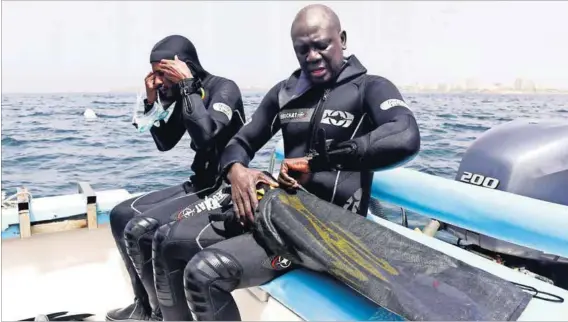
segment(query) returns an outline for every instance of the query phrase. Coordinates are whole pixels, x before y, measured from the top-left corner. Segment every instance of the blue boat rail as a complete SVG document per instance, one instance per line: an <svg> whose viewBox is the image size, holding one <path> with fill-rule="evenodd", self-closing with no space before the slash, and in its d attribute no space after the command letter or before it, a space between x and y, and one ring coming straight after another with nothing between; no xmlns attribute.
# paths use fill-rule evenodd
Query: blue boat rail
<svg viewBox="0 0 568 322"><path fill-rule="evenodd" d="M487 189L431 175L403 167L375 172L371 191L373 198L434 219L485 235L559 256L568 257L568 207L501 191ZM84 216L84 227L95 228L99 225L108 222L108 212L117 204L140 193L132 194L123 189L100 191L95 192L87 183L81 182L78 186L78 194L39 198L34 199L25 188L18 189L17 208L2 208L2 238L19 237L29 237L35 225ZM282 141L278 141L268 169L273 173L277 165L284 158Z"/></svg>

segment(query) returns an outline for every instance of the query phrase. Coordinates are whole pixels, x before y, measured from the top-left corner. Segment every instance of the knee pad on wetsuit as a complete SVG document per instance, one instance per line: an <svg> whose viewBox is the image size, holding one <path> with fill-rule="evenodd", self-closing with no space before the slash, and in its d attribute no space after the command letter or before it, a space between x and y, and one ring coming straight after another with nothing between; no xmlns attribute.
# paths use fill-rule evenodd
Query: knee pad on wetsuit
<svg viewBox="0 0 568 322"><path fill-rule="evenodd" d="M218 309L224 305L226 300L232 299L230 293L239 285L242 274L242 267L230 256L222 253L214 249L205 249L194 256L187 265L184 271L184 288L189 307L195 320L209 320L216 315L215 308Z"/></svg>
<svg viewBox="0 0 568 322"><path fill-rule="evenodd" d="M166 306L172 306L175 304L172 287L169 282L166 260L164 257L164 248L167 243L172 227L176 222L171 222L158 228L154 236L152 244L152 256L154 268L155 287L160 304Z"/></svg>
<svg viewBox="0 0 568 322"><path fill-rule="evenodd" d="M115 238L122 240L124 229L127 224L135 215L134 211L130 207L130 200L127 200L120 203L111 209L109 216L109 220L112 232Z"/></svg>
<svg viewBox="0 0 568 322"><path fill-rule="evenodd" d="M139 241L144 235L148 234L152 237L154 232L159 226L158 220L150 217L139 216L134 218L128 222L124 231L124 236L127 252L133 263L139 276L141 276L144 263L151 258L144 258L141 250Z"/></svg>

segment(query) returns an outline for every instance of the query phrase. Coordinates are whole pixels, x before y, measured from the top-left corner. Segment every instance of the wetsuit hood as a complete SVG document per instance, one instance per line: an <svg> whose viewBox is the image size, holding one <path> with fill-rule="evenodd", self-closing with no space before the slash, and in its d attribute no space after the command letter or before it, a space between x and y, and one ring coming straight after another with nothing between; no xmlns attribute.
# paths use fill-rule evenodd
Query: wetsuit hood
<svg viewBox="0 0 568 322"><path fill-rule="evenodd" d="M179 35L171 35L159 41L152 49L150 55L150 63L158 62L163 59L173 60L175 55L177 55L179 59L183 61L187 64L194 75L195 76L200 79L204 79L209 73L202 67L195 47L189 39Z"/></svg>
<svg viewBox="0 0 568 322"><path fill-rule="evenodd" d="M154 63L159 62L163 59L173 60L177 54L179 60L184 61L188 66L194 77L203 80L210 74L202 67L195 47L191 41L185 37L178 35L172 35L167 37L166 37L155 44L150 53L150 63ZM167 108L180 99L178 84L174 84L173 88L166 92L159 90L158 93L165 109Z"/></svg>

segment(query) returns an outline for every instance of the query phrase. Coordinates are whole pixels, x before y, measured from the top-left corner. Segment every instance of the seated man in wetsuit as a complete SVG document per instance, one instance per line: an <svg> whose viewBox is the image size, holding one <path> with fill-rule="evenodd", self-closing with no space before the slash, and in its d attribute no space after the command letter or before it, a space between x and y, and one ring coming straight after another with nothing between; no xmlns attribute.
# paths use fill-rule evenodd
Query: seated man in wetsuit
<svg viewBox="0 0 568 322"><path fill-rule="evenodd" d="M258 204L256 184L264 183L276 186L277 182L258 170L246 168L255 154L281 129L283 134L285 155L280 181L281 186L297 186L296 182L289 177L290 171L305 172L302 176L296 178L308 191L323 199L363 216L367 214L373 171L397 165L409 159L419 151L420 137L416 120L396 87L385 78L369 74L355 56L343 57L347 38L335 13L324 5L312 5L300 10L291 27L292 41L300 66L291 76L275 85L262 100L251 119L229 143L222 155L221 166L231 187L234 212L245 226L253 220L253 212ZM248 232L234 237L236 229L223 232L203 214L169 224L169 230L158 239L155 267L167 267L170 272L180 271L184 262L189 260L184 272L184 286L188 305L195 320L240 320L239 311L230 293L235 289L257 286L267 282L289 269L290 263L285 259L270 253ZM174 282L156 282L160 297L179 304L179 320L188 318L184 313L179 290L167 290L159 285L178 287ZM316 146L326 146L325 151Z"/></svg>
<svg viewBox="0 0 568 322"><path fill-rule="evenodd" d="M229 140L244 124L245 116L240 90L232 80L210 74L201 65L195 48L191 41L179 35L173 35L160 40L151 51L150 60L152 70L145 79L146 89L145 110L149 111L159 98L164 108L174 109L168 121L161 120L159 127L153 126L150 131L158 149L163 152L173 148L187 131L191 139L191 148L196 152L191 167L194 173L189 179L181 184L124 201L115 207L110 214L110 222L112 233L131 279L135 299L133 304L121 309L113 310L107 313L107 320L148 320L152 314L154 319L160 319L154 283L153 270L151 259L151 247L154 231L160 226L172 220L169 215L214 192L222 182L219 178L219 156Z"/></svg>

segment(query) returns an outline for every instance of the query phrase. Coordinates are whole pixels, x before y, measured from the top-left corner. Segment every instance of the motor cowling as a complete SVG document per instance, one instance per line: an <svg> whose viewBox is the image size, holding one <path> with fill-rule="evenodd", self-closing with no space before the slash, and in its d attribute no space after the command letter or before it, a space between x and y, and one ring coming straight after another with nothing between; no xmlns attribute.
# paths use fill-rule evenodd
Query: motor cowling
<svg viewBox="0 0 568 322"><path fill-rule="evenodd" d="M500 190L536 199L568 206L568 122L560 120L538 121L517 120L497 126L487 131L478 138L467 150L461 161L455 180L489 189ZM486 236L454 226L446 225L446 229L467 244L473 244L487 250L503 254L542 261L568 262L568 259ZM539 209L535 209L536 217Z"/></svg>

